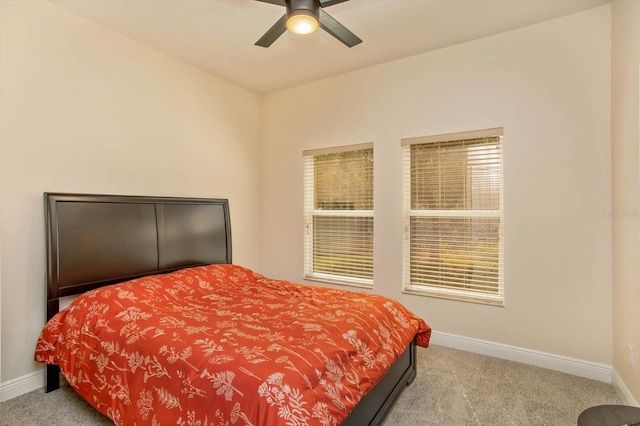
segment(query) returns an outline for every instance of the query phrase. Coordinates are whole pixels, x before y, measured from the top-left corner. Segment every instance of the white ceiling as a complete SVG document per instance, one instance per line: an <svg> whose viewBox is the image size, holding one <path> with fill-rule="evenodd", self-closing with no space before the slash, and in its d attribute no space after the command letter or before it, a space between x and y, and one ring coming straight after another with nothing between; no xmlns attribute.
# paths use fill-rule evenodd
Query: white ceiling
<svg viewBox="0 0 640 426"><path fill-rule="evenodd" d="M510 30L566 15L608 3L611 0L352 0L325 8L327 12L362 39L363 43L350 49L322 30L310 35L302 36L285 33L268 49L253 45L284 13L284 7L252 0L49 0L54 4L110 28L115 31L258 93L266 93L311 81Z"/></svg>

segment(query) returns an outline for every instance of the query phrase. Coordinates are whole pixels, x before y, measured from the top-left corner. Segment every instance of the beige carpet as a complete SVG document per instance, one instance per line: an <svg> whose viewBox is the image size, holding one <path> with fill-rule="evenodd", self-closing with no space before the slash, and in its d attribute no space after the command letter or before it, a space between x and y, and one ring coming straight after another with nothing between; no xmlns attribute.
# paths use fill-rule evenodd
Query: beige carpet
<svg viewBox="0 0 640 426"><path fill-rule="evenodd" d="M575 426L577 418L582 410L595 405L621 403L612 386L604 383L526 365L433 345L427 349L418 348L418 378L404 390L384 422L384 426L453 425L534 425ZM79 426L112 425L110 421L95 411L76 395L67 385L46 395L41 389L0 404L0 426L14 426L20 425Z"/></svg>
<svg viewBox="0 0 640 426"><path fill-rule="evenodd" d="M513 362L438 346L433 346L418 353L418 378L400 396L386 420L385 425L530 425L576 426L579 413L590 406L605 404L621 404L612 386L601 382Z"/></svg>

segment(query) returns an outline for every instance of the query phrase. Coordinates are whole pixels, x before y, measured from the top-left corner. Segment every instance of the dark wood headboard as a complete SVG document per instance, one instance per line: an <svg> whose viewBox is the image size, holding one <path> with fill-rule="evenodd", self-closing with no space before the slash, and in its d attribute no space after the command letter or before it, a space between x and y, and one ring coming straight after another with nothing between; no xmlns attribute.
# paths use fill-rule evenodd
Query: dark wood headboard
<svg viewBox="0 0 640 426"><path fill-rule="evenodd" d="M47 256L47 320L59 312L59 298L82 293L95 288L147 275L164 273L188 267L218 263L231 263L231 235L228 199L220 199L76 194L60 193L44 193L45 209Z"/></svg>

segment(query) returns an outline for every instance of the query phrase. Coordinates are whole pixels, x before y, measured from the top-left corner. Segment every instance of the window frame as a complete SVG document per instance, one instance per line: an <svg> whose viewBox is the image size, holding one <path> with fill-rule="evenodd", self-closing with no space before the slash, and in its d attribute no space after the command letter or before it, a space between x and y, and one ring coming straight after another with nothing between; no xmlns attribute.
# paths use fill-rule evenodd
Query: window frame
<svg viewBox="0 0 640 426"><path fill-rule="evenodd" d="M373 162L373 143L364 143L360 144L347 145L329 148L307 150L303 151L304 187L303 195L304 205L304 279L326 283L344 285L369 289L373 288L373 242L374 222L373 193L374 176L373 164L371 166L372 170L370 183L371 191L370 197L371 203L371 209L317 209L315 205L315 158L323 155L354 151L371 150L371 161ZM352 217L371 218L371 278L364 278L360 277L319 272L315 270L314 259L314 220L319 217L354 218Z"/></svg>
<svg viewBox="0 0 640 426"><path fill-rule="evenodd" d="M492 128L481 130L403 139L401 143L403 150L403 244L403 292L412 294L499 306L504 306L504 193L503 128ZM446 281L441 285L416 284L411 282L412 263L411 252L412 243L411 238L411 220L418 217L424 217L445 218L449 220L457 218L498 218L499 222L497 234L498 241L497 256L497 289L495 293L483 292L471 289L463 289L463 284ZM462 145L464 141L498 137L499 197L499 209L457 209L453 210L437 209L412 209L412 180L411 145L441 144L449 142L458 142ZM435 264L443 265L444 261L440 263L432 263L422 268L422 271ZM449 235L449 240L453 240L453 236ZM465 261L471 257L464 257Z"/></svg>

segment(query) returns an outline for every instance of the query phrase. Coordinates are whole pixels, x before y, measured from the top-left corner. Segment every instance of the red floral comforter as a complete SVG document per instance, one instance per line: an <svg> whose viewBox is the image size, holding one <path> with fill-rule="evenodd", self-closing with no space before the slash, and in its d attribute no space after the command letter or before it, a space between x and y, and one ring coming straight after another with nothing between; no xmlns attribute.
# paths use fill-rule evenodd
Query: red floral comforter
<svg viewBox="0 0 640 426"><path fill-rule="evenodd" d="M272 280L245 268L233 265L212 265L143 278L91 291L79 297L47 323L37 343L35 358L38 362L57 364L72 387L84 398L118 425L337 425L344 420L363 395L367 393L415 337L418 345L427 347L431 331L424 321L393 300L380 296Z"/></svg>

